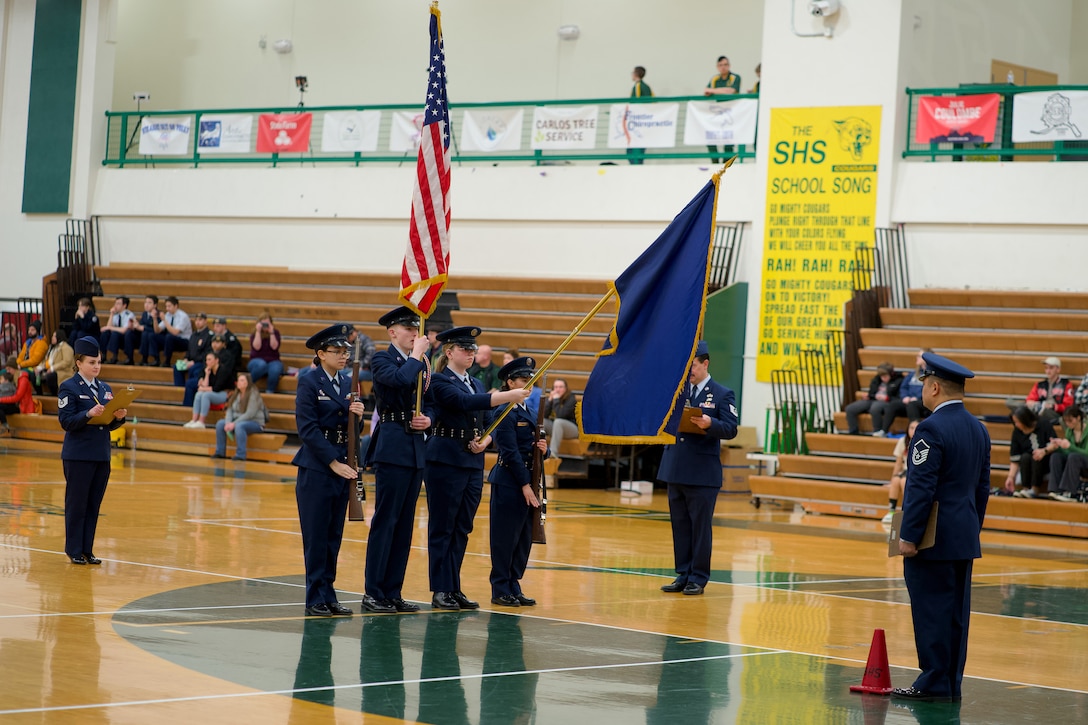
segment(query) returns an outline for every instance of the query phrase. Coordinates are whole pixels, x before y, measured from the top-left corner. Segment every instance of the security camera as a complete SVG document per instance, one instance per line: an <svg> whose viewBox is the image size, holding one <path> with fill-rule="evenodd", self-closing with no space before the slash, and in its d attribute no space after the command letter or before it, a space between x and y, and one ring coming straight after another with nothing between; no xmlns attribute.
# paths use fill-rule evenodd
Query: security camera
<svg viewBox="0 0 1088 725"><path fill-rule="evenodd" d="M817 17L825 17L830 16L838 12L840 8L840 4L839 0L811 0L809 3L809 11L812 16Z"/></svg>

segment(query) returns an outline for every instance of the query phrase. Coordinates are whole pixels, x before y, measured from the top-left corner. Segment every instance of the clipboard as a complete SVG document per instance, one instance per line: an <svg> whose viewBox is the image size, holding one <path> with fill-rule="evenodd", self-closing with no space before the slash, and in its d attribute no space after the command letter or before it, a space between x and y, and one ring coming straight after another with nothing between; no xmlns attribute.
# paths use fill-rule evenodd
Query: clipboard
<svg viewBox="0 0 1088 725"><path fill-rule="evenodd" d="M921 542L917 547L919 551L930 548L934 546L939 502L934 500ZM902 523L903 511L898 509L893 515L891 526L888 537L888 557L901 556L899 551L900 531Z"/></svg>
<svg viewBox="0 0 1088 725"><path fill-rule="evenodd" d="M706 431L691 422L690 418L694 416L702 417L706 413L702 408L685 406L682 412L679 428L679 432L702 435L706 435Z"/></svg>
<svg viewBox="0 0 1088 725"><path fill-rule="evenodd" d="M89 424L107 425L113 422L114 418L114 413L117 409L126 408L137 398L141 391L131 388L124 388L117 391L113 391L114 398L105 404L105 409L101 415L94 417L89 420Z"/></svg>

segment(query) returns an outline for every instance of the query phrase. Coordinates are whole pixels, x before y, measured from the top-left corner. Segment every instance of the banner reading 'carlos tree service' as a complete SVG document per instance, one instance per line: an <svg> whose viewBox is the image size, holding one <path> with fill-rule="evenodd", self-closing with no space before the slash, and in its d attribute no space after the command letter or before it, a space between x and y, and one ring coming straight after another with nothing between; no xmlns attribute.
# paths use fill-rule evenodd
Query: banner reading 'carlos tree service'
<svg viewBox="0 0 1088 725"><path fill-rule="evenodd" d="M856 247L873 245L881 106L864 106L860 107L772 108L757 370L757 380L769 383L772 370L797 367L800 350L823 346L828 331L843 329L843 303L850 298Z"/></svg>

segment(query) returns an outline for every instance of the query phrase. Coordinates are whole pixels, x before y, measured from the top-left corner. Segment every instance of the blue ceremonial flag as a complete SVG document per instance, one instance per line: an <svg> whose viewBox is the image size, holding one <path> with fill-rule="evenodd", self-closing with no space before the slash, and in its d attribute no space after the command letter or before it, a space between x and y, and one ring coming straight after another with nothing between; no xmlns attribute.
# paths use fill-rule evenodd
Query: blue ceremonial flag
<svg viewBox="0 0 1088 725"><path fill-rule="evenodd" d="M661 235L612 284L619 301L617 319L589 377L577 415L584 440L606 443L674 443L683 407L676 404L687 378L704 316L720 171L674 219Z"/></svg>

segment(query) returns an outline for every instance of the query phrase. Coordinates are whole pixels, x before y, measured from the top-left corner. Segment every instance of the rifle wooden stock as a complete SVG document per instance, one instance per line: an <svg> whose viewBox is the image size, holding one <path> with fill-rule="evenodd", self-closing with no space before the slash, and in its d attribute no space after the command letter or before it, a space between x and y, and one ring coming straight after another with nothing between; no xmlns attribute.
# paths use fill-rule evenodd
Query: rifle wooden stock
<svg viewBox="0 0 1088 725"><path fill-rule="evenodd" d="M357 471L354 495L349 495L348 508L348 521L365 521L363 502L367 499L363 479L362 462L358 460L359 447L362 425L362 418L354 413L349 413L349 431L347 455L347 465L351 467ZM361 366L361 338L357 338L355 343L352 370L352 401L356 402L360 400L357 388L359 374Z"/></svg>
<svg viewBox="0 0 1088 725"><path fill-rule="evenodd" d="M540 440L546 440L546 431L543 425L544 417L544 392L546 392L546 375L544 381L544 390L541 397L536 424L536 431L530 475L530 487L539 502L540 506L533 519L531 537L533 543L546 544L545 522L546 518L546 483L544 479L543 461L544 455L536 445Z"/></svg>

